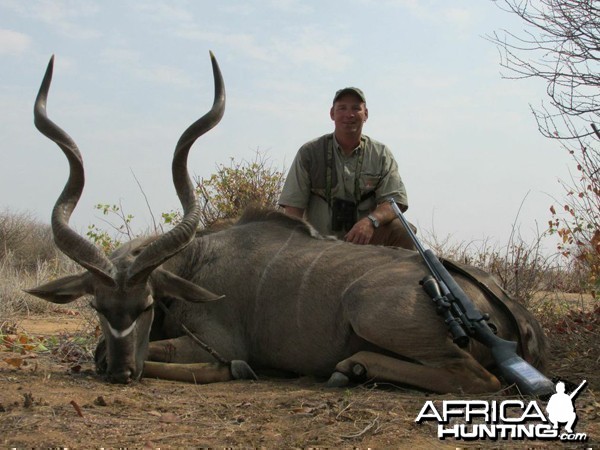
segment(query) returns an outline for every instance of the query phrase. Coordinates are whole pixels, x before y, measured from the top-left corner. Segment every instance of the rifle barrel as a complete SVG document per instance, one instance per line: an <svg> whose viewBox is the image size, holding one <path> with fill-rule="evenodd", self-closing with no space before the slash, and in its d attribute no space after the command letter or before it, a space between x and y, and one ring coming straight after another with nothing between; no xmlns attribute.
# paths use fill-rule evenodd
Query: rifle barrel
<svg viewBox="0 0 600 450"><path fill-rule="evenodd" d="M395 201L390 200L391 207L406 229L430 272L440 289L441 298L432 285L426 291L438 306L458 345L468 343L468 338L462 329L457 331L457 318L462 322L462 326L480 342L489 348L493 358L501 374L508 383L515 383L524 394L542 395L554 392L554 384L546 377L516 353L517 343L505 340L496 335L486 322L487 317L482 314L431 250L425 250L411 228ZM442 299L451 304L452 308L440 305ZM425 277L422 282L424 289L428 277ZM575 393L584 385L585 381L580 386Z"/></svg>

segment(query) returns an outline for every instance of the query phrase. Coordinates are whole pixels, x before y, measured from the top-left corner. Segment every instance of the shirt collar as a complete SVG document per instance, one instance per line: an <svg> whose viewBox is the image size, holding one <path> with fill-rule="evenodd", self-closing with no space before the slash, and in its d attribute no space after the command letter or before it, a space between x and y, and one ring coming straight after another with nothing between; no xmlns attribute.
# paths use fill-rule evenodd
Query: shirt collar
<svg viewBox="0 0 600 450"><path fill-rule="evenodd" d="M360 142L360 144L354 149L353 150L350 156L354 156L359 153L358 152L364 148L365 144L365 140L366 140L364 135L361 135ZM340 154L345 155L338 143L335 136L335 133L332 133L334 147Z"/></svg>

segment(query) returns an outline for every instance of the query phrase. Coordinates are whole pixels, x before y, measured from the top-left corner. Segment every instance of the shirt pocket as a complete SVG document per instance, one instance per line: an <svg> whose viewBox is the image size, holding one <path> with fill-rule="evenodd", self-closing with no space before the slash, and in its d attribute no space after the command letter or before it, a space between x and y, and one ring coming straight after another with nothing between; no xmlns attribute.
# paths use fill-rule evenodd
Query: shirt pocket
<svg viewBox="0 0 600 450"><path fill-rule="evenodd" d="M381 179L381 175L371 173L363 172L359 179L359 185L361 192L361 197L372 192L377 188L379 184Z"/></svg>

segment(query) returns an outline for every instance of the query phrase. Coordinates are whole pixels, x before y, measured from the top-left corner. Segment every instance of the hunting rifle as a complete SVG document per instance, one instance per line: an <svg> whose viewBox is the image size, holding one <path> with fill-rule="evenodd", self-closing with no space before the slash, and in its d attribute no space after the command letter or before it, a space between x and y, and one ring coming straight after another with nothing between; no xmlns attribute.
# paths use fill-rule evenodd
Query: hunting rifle
<svg viewBox="0 0 600 450"><path fill-rule="evenodd" d="M424 261L431 275L426 276L420 283L436 305L438 314L442 316L452 335L454 343L463 348L467 346L471 336L489 348L502 377L510 384L515 383L522 393L539 396L556 392L552 381L523 359L516 353L517 343L512 341L508 341L498 337L488 323L489 315L481 313L436 256L430 249L424 249L394 200L389 200L393 210L404 226Z"/></svg>

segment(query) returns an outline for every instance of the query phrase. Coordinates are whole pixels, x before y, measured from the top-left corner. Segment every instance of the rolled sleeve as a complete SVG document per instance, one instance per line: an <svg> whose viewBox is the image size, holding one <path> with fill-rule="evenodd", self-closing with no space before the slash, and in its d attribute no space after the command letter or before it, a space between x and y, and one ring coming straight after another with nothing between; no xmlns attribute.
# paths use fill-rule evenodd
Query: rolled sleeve
<svg viewBox="0 0 600 450"><path fill-rule="evenodd" d="M310 179L307 171L303 166L300 151L296 156L286 178L278 203L281 206L289 206L299 208L306 209L308 205L310 196Z"/></svg>
<svg viewBox="0 0 600 450"><path fill-rule="evenodd" d="M376 195L376 200L378 204L392 199L406 210L408 207L408 200L405 186L399 173L398 166L390 150L386 146L382 160L382 177L375 191Z"/></svg>

